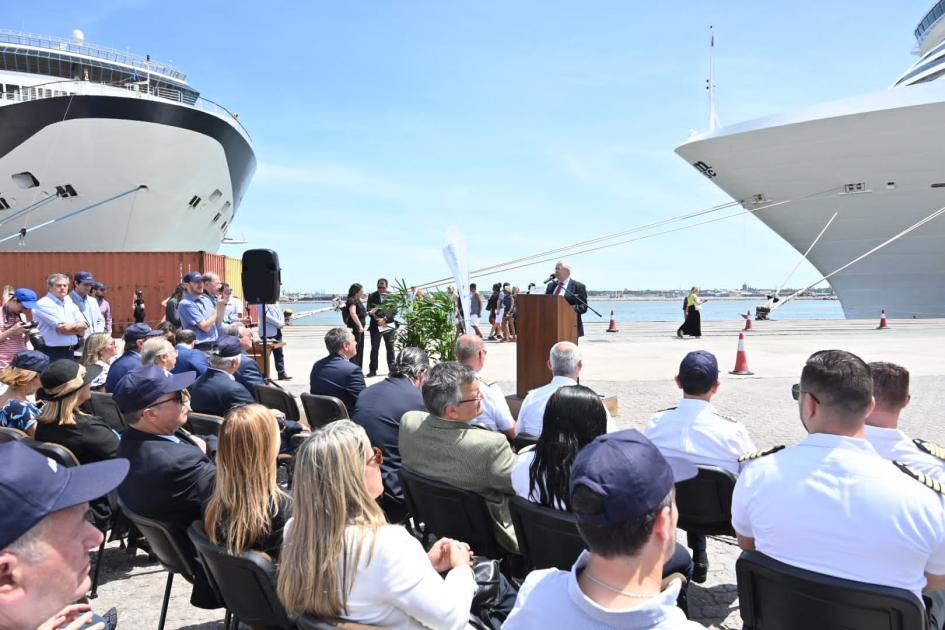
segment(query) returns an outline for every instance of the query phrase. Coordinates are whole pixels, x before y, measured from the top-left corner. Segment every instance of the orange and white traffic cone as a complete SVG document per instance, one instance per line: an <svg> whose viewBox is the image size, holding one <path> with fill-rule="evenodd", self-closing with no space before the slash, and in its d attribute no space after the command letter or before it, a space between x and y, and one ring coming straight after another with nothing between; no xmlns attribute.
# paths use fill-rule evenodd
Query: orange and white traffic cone
<svg viewBox="0 0 945 630"><path fill-rule="evenodd" d="M745 319L745 326L743 331L752 331L752 321L750 309L746 311L746 314L742 315Z"/></svg>
<svg viewBox="0 0 945 630"><path fill-rule="evenodd" d="M887 329L888 327L887 319L884 307L881 311L881 316L879 324L877 328L878 330L883 329Z"/></svg>
<svg viewBox="0 0 945 630"><path fill-rule="evenodd" d="M609 326L606 332L611 333L615 333L619 332L617 327L614 314L614 310L612 308L610 316Z"/></svg>
<svg viewBox="0 0 945 630"><path fill-rule="evenodd" d="M739 375L750 375L755 374L749 370L745 345L745 339L744 332L740 332L739 335L736 362L734 370L729 372L730 374Z"/></svg>

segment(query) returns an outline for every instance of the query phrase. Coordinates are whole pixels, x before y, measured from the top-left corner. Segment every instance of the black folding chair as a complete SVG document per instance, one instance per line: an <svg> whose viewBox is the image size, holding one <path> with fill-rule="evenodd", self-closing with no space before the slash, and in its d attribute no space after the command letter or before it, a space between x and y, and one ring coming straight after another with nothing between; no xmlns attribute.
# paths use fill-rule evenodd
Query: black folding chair
<svg viewBox="0 0 945 630"><path fill-rule="evenodd" d="M225 547L212 543L207 536L202 523L198 521L191 525L187 533L196 548L205 569L212 578L227 609L235 618L234 628L238 628L240 621L254 628L273 630L293 629L298 626L291 620L276 593L276 568L268 555L253 551L244 552L238 555L229 554Z"/></svg>
<svg viewBox="0 0 945 630"><path fill-rule="evenodd" d="M531 570L554 568L569 571L580 554L587 547L578 531L575 516L571 513L542 506L517 495L510 500L510 511L520 550L524 556Z"/></svg>
<svg viewBox="0 0 945 630"><path fill-rule="evenodd" d="M72 467L80 465L78 460L71 450L64 446L50 442L42 442L27 438L22 441L38 452L51 459L64 467Z"/></svg>
<svg viewBox="0 0 945 630"><path fill-rule="evenodd" d="M255 385L255 395L259 403L271 409L283 412L287 420L296 421L300 420L300 414L298 406L292 395L279 387L267 385Z"/></svg>
<svg viewBox="0 0 945 630"><path fill-rule="evenodd" d="M697 465L698 473L696 477L676 484L676 503L679 511L678 528L693 534L736 536L731 524L731 506L736 477L733 473L718 467L703 465Z"/></svg>
<svg viewBox="0 0 945 630"><path fill-rule="evenodd" d="M757 551L744 551L735 563L741 616L744 624L743 630L795 630L799 628L822 630L925 630L928 626L926 609L916 595L907 590L843 579L798 568L775 560Z"/></svg>
<svg viewBox="0 0 945 630"><path fill-rule="evenodd" d="M300 396L303 408L309 425L313 430L326 425L332 421L349 418L347 410L343 402L338 397L318 395L314 395L307 393L302 393Z"/></svg>
<svg viewBox="0 0 945 630"><path fill-rule="evenodd" d="M517 453L528 447L537 444L538 436L526 433L518 433L512 442L512 449Z"/></svg>
<svg viewBox="0 0 945 630"><path fill-rule="evenodd" d="M427 532L442 537L449 537L468 543L476 554L499 560L508 554L497 542L494 531L494 525L484 498L478 494L423 477L402 467L399 472L408 510L417 525L423 523Z"/></svg>
<svg viewBox="0 0 945 630"><path fill-rule="evenodd" d="M211 435L218 436L224 420L222 417L209 414L200 413L191 411L188 415L187 425L190 432L196 435Z"/></svg>
<svg viewBox="0 0 945 630"><path fill-rule="evenodd" d="M21 430L10 427L6 427L0 426L0 443L12 441L19 441L28 438L27 434Z"/></svg>
<svg viewBox="0 0 945 630"><path fill-rule="evenodd" d="M111 393L97 392L92 392L90 400L91 413L104 419L111 428L118 432L122 431L128 426L117 404L113 399Z"/></svg>

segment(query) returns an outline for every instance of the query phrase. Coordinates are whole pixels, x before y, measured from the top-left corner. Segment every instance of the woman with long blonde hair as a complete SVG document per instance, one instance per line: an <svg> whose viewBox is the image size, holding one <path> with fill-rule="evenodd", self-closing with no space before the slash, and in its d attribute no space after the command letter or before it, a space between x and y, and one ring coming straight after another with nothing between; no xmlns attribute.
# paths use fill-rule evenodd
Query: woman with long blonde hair
<svg viewBox="0 0 945 630"><path fill-rule="evenodd" d="M683 309L685 317L684 324L677 329L677 336L682 339L684 335L689 335L697 338L701 338L701 307L707 300L699 297L699 287L693 286L684 301L684 305Z"/></svg>
<svg viewBox="0 0 945 630"><path fill-rule="evenodd" d="M428 552L401 526L389 525L375 499L383 493L380 465L383 459L380 450L372 447L363 428L347 419L333 422L313 433L296 452L293 492L294 516L287 529L278 579L279 597L292 615L309 614L325 618L338 618L391 629L427 628L448 630L466 627L477 586L470 565L471 552L466 544L442 538ZM448 571L445 580L438 573Z"/></svg>
<svg viewBox="0 0 945 630"><path fill-rule="evenodd" d="M0 382L8 387L0 397L0 426L17 429L25 432L31 437L35 434L36 422L41 410L29 400L41 387L40 375L50 364L47 356L37 351L23 351L16 354L9 365L0 369Z"/></svg>
<svg viewBox="0 0 945 630"><path fill-rule="evenodd" d="M101 372L91 383L91 390L96 391L103 390L110 365L117 353L117 348L115 340L109 333L93 333L85 340L81 364L87 367L91 365L97 365L102 368Z"/></svg>
<svg viewBox="0 0 945 630"><path fill-rule="evenodd" d="M228 551L235 555L247 550L262 551L278 561L285 523L291 515L290 497L277 485L277 458L280 447L280 434L277 418L271 410L257 403L235 408L228 413L220 430L216 460L217 475L214 490L205 512L204 524L210 540L216 544L225 545Z"/></svg>

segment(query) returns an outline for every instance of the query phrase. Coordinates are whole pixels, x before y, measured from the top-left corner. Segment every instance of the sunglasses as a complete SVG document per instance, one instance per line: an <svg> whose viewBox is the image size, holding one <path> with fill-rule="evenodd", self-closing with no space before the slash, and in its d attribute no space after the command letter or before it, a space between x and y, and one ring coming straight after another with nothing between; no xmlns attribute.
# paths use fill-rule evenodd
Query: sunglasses
<svg viewBox="0 0 945 630"><path fill-rule="evenodd" d="M792 385L792 396L795 401L799 400L802 393L805 393L812 397L816 403L820 404L819 399L815 395L808 391L802 392L800 385L796 383L797 384Z"/></svg>
<svg viewBox="0 0 945 630"><path fill-rule="evenodd" d="M180 390L174 393L173 397L153 404L148 408L153 408L172 402L182 405L190 400L190 393L186 390Z"/></svg>
<svg viewBox="0 0 945 630"><path fill-rule="evenodd" d="M375 464L379 466L383 463L384 460L382 451L377 447L372 447L372 453L371 457L367 461L368 464Z"/></svg>

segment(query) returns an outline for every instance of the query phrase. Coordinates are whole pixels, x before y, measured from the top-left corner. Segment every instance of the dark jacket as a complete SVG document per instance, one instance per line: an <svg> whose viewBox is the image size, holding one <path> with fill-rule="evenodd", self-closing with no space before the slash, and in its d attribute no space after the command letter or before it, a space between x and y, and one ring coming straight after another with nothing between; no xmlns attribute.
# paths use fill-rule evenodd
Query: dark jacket
<svg viewBox="0 0 945 630"><path fill-rule="evenodd" d="M577 325L578 337L584 336L584 330L582 318L582 314L586 313L588 309L587 302L587 293L585 285L570 278L569 278L564 288L560 294L571 306L577 316ZM546 286L546 294L554 294L558 282L554 280Z"/></svg>
<svg viewBox="0 0 945 630"><path fill-rule="evenodd" d="M234 406L254 403L255 401L246 388L225 372L214 368L210 368L194 382L191 388L191 410L201 413L223 416Z"/></svg>
<svg viewBox="0 0 945 630"><path fill-rule="evenodd" d="M365 381L363 373L358 366L339 354L332 354L315 363L310 374L310 393L316 395L323 395L334 396L343 401L350 417L353 412L358 396L365 387Z"/></svg>
<svg viewBox="0 0 945 630"><path fill-rule="evenodd" d="M101 417L96 416L77 414L75 425L49 424L38 421L34 439L44 442L52 442L66 447L75 455L81 465L111 459L117 456L119 441L118 436Z"/></svg>
<svg viewBox="0 0 945 630"><path fill-rule="evenodd" d="M398 504L404 504L404 498L398 475L401 465L399 446L399 434L401 417L408 411L426 410L421 392L408 377L389 377L365 389L358 397L352 419L364 428L372 445L381 449L384 459L381 469L385 490L384 498Z"/></svg>
<svg viewBox="0 0 945 630"><path fill-rule="evenodd" d="M392 308L386 308L381 304L386 304L391 297L388 292L383 303L382 303L380 291L375 291L368 295L366 307L368 311L375 308L379 308L376 314L370 314L369 330L378 330L378 319L382 317L389 323L392 323L394 318L397 314L397 310Z"/></svg>
<svg viewBox="0 0 945 630"><path fill-rule="evenodd" d="M178 354L177 360L175 366L171 371L174 375L191 371L195 371L198 377L204 374L210 366L205 355L202 351L190 348L182 344L178 344L176 347Z"/></svg>
<svg viewBox="0 0 945 630"><path fill-rule="evenodd" d="M140 354L136 351L127 351L111 364L106 378L105 387L105 392L112 392L121 378L129 372L142 365Z"/></svg>
<svg viewBox="0 0 945 630"><path fill-rule="evenodd" d="M244 352L242 355L241 363L234 376L237 382L241 383L255 398L255 389L256 385L261 385L266 383L255 359Z"/></svg>
<svg viewBox="0 0 945 630"><path fill-rule="evenodd" d="M214 486L216 471L215 465L198 447L178 433L179 442L140 431L130 427L123 432L117 456L127 458L130 463L129 473L118 489L119 495L131 510L146 517L154 518L182 530L201 517L203 506L209 500Z"/></svg>

